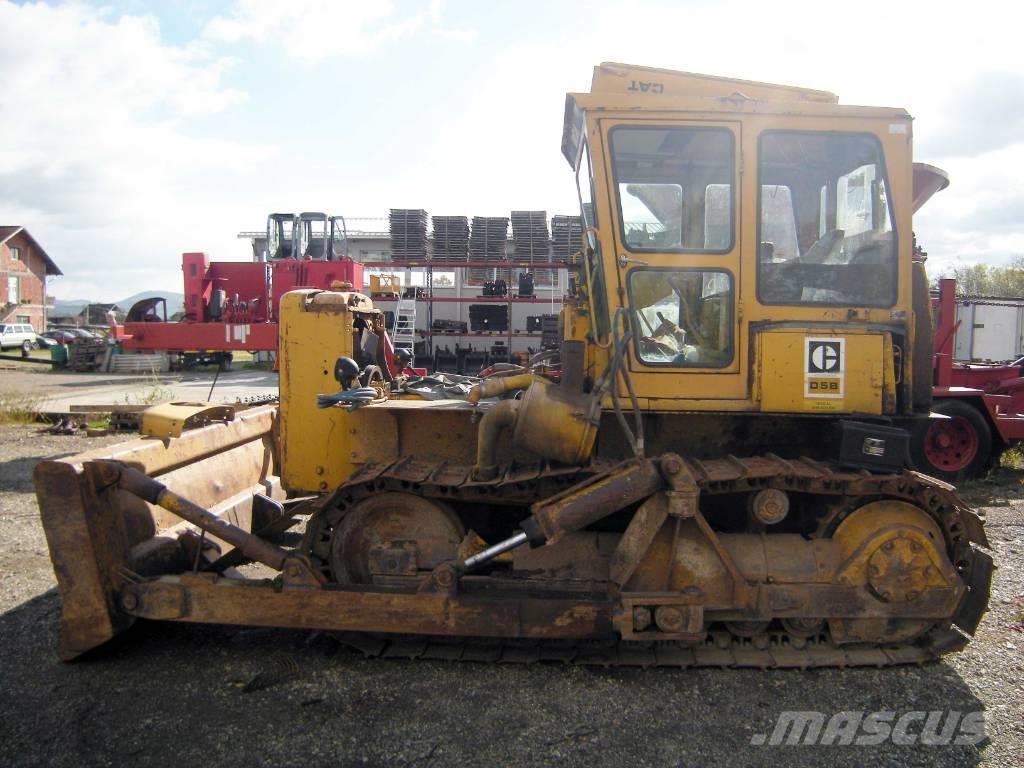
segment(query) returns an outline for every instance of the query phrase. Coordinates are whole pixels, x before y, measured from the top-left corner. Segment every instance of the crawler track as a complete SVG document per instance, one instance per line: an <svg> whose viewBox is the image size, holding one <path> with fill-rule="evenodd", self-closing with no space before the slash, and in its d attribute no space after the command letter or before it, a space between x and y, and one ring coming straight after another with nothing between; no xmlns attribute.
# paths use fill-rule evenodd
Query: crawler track
<svg viewBox="0 0 1024 768"><path fill-rule="evenodd" d="M703 643L692 645L674 642L649 643L584 641L573 643L506 641L489 639L340 633L335 636L341 643L373 658L490 662L524 664L546 662L608 667L665 667L769 668L874 667L926 663L963 646L967 640L958 632L949 629L949 646L906 644L888 646L856 645L836 646L825 634L793 644L793 639L783 632L771 631L757 638L739 638L724 630L710 632Z"/></svg>
<svg viewBox="0 0 1024 768"><path fill-rule="evenodd" d="M616 666L800 668L870 666L923 663L964 646L986 610L993 567L980 517L960 501L949 485L916 473L882 474L842 471L808 458L788 460L769 454L761 456L686 462L700 489L701 497L771 488L817 496L832 512L822 517L817 535L829 535L847 511L866 499L895 499L910 502L926 511L943 530L948 556L969 589L955 615L935 625L912 642L889 645L832 643L827 631L809 638L791 636L774 622L768 630L752 638L737 636L715 623L701 643L606 641L602 639L553 643L506 640L343 633L339 639L370 656L526 663L544 661ZM331 531L353 505L372 494L387 491L411 493L434 499L522 507L520 517L526 517L528 506L610 466L599 462L583 469L530 465L512 466L492 481L473 481L470 467L405 459L388 465L366 466L339 488L310 520L303 548L329 577L327 561Z"/></svg>

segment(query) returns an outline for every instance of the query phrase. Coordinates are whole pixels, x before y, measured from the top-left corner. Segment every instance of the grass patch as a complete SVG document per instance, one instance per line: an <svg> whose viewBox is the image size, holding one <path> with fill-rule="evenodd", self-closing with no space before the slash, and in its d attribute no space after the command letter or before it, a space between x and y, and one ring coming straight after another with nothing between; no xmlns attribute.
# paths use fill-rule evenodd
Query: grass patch
<svg viewBox="0 0 1024 768"><path fill-rule="evenodd" d="M174 396L173 390L164 386L156 372L153 372L149 382L145 389L141 393L125 394L125 403L133 405L154 405L172 400Z"/></svg>
<svg viewBox="0 0 1024 768"><path fill-rule="evenodd" d="M1000 466L1005 468L1019 470L1024 470L1024 454L1019 447L1005 449L1000 458Z"/></svg>
<svg viewBox="0 0 1024 768"><path fill-rule="evenodd" d="M11 424L29 424L40 420L43 398L36 394L30 392L7 390L0 390L0 423Z"/></svg>

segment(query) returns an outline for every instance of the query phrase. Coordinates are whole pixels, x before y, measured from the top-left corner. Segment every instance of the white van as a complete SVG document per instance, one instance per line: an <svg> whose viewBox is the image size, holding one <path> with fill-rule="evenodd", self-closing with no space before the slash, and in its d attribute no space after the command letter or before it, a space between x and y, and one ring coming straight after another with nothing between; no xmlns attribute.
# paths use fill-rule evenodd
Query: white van
<svg viewBox="0 0 1024 768"><path fill-rule="evenodd" d="M32 349L36 343L36 334L30 324L0 324L0 349L20 348L26 353Z"/></svg>

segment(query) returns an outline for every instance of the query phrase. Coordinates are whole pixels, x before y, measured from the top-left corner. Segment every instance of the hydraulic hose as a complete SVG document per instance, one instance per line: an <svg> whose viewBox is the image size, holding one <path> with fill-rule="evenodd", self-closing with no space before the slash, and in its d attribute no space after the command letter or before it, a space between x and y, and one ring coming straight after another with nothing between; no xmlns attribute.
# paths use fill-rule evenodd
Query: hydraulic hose
<svg viewBox="0 0 1024 768"><path fill-rule="evenodd" d="M374 387L359 387L331 394L317 394L317 407L322 409L338 405L346 405L346 410L351 411L374 400L379 394Z"/></svg>
<svg viewBox="0 0 1024 768"><path fill-rule="evenodd" d="M595 385L595 394L600 397L605 391L609 392L612 401L613 411L634 455L641 459L644 454L644 441L642 415L639 408L639 403L632 385L628 370L623 366L625 353L631 339L631 335L620 336L618 329L620 319L626 312L626 308L618 307L613 317L611 335L611 354L608 364ZM617 390L618 381L620 376L629 396L634 414L635 430L630 428L623 411Z"/></svg>
<svg viewBox="0 0 1024 768"><path fill-rule="evenodd" d="M626 350L632 338L632 334L625 336L620 343L617 320L620 313L625 314L626 310L620 307L616 312L616 321L613 325L613 334L616 347L621 347L618 363L618 372L622 379L628 393L633 410L635 427L635 444L637 448L636 455L639 459L644 456L644 441L643 418L639 406L639 402L632 384L628 368L623 363Z"/></svg>

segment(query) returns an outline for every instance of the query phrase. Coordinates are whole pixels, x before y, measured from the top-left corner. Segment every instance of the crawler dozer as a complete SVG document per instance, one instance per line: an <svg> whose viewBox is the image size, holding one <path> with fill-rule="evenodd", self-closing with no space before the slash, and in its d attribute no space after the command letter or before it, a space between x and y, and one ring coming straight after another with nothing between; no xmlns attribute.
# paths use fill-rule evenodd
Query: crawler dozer
<svg viewBox="0 0 1024 768"><path fill-rule="evenodd" d="M280 403L229 414L176 404L145 415L145 438L80 456L40 463L34 480L63 604L60 655L69 660L100 645L138 619L316 629L332 632L370 653L391 656L689 666L809 667L918 663L963 646L986 610L993 567L981 521L948 484L905 469L908 435L930 416L931 358L927 280L912 243L911 213L944 184L939 170L912 164L911 117L901 109L843 106L828 92L605 63L595 69L591 92L567 95L562 150L576 176L584 232L561 317L561 350L485 378L462 399L424 399L373 357L383 335L380 311L359 292L297 290L280 303Z"/></svg>

